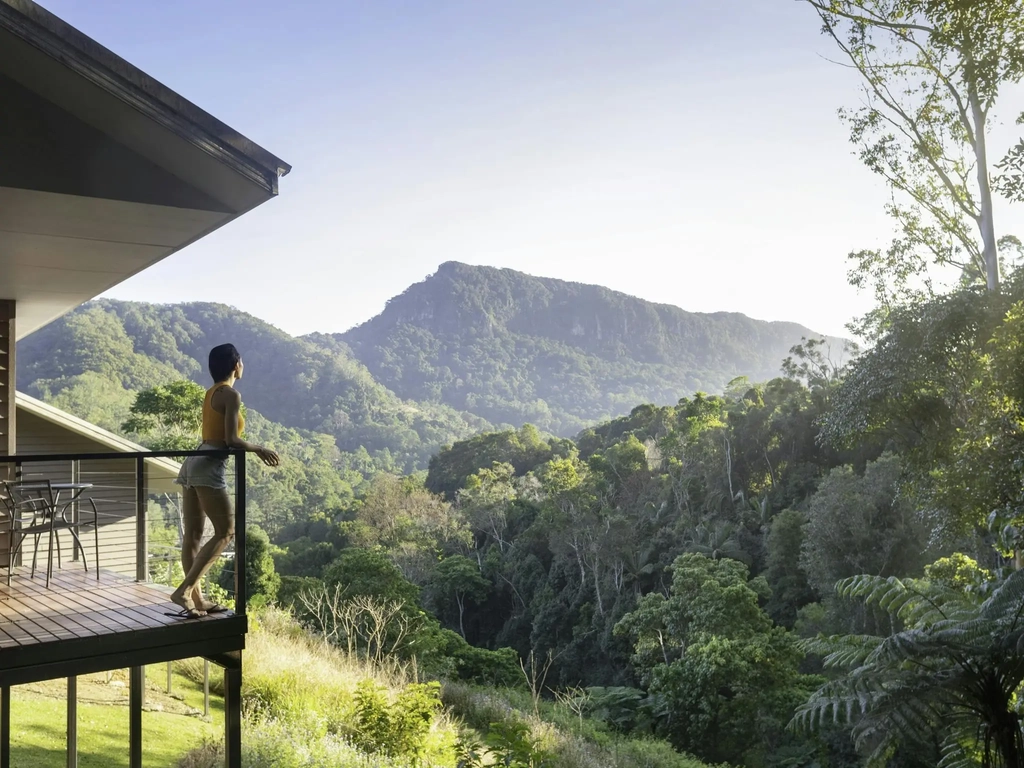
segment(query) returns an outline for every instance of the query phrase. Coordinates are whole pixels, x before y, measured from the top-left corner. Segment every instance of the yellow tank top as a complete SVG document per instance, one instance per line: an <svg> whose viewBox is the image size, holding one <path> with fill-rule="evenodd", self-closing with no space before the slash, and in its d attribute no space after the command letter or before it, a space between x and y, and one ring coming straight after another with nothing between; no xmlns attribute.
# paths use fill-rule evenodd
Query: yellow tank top
<svg viewBox="0 0 1024 768"><path fill-rule="evenodd" d="M212 395L221 388L228 385L223 383L214 386L207 391L204 401L202 413L202 438L204 442L209 441L226 442L224 414L215 410L212 405ZM239 435L243 432L245 424L244 418L240 412L238 418L238 431Z"/></svg>

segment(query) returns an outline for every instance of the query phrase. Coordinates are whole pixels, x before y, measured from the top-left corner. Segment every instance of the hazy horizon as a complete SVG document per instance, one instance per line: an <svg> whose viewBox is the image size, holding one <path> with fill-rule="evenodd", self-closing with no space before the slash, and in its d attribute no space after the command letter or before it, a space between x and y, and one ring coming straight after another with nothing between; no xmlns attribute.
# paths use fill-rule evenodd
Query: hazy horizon
<svg viewBox="0 0 1024 768"><path fill-rule="evenodd" d="M673 307L695 314L733 314L733 310L692 311L675 304L650 300L621 291L611 286L589 283L576 279L555 278L545 275L528 273L512 268L493 265L468 265L486 267L500 270L509 269L535 278L557 280L568 283L579 283L591 285L598 285L611 291L647 301L653 304ZM120 301L133 301L169 305L196 303L220 304L230 306L239 311L253 315L259 319L267 321L264 317L226 301L183 298L178 300L142 299L116 295L116 290L96 298ZM777 319L769 320L752 316L747 313L739 312L752 319L772 323L786 323L804 326L809 330L833 337L853 339L847 331L834 334L822 331L798 320ZM294 336L300 337L310 333L321 333L342 334L374 319L385 310L384 305L372 315L357 321L345 328L328 331L314 329L300 333L290 333ZM468 264L457 260L450 260L438 265L434 271L397 292L394 297L415 285L424 282L434 276L443 264L452 262ZM289 332L283 327L271 322L276 327Z"/></svg>
<svg viewBox="0 0 1024 768"><path fill-rule="evenodd" d="M844 324L871 304L846 283L847 252L885 245L893 230L883 211L889 192L856 158L835 110L858 102L857 81L850 72L825 59L834 54L811 9L793 0L642 0L623 6L529 0L476 4L463 0L331 4L251 2L141 4L123 0L42 0L45 7L288 162L295 170L281 181L281 196L105 294L113 298L160 302L217 301L247 311L293 334L343 331L380 313L386 301L449 261L509 268L539 276L594 284L693 312L739 312L757 319L795 322L827 335L845 335ZM992 133L997 154L1020 134L1011 121L1024 107L1021 88L1002 101L1005 124ZM999 209L997 234L1024 233L1024 210Z"/></svg>

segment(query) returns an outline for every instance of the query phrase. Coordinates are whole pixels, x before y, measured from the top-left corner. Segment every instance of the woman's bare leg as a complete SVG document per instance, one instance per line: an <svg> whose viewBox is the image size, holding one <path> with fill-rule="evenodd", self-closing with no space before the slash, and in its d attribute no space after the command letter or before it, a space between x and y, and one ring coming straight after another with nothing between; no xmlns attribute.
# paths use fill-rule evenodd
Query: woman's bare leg
<svg viewBox="0 0 1024 768"><path fill-rule="evenodd" d="M234 516L230 498L226 489L216 489L203 486L196 486L191 489L196 493L203 515L211 520L214 528L214 535L198 551L193 557L184 580L172 596L172 600L186 608L192 603L195 608L199 607L193 601L199 583L212 564L230 542L234 534Z"/></svg>
<svg viewBox="0 0 1024 768"><path fill-rule="evenodd" d="M181 557L183 571L186 575L192 567L194 560L200 549L205 526L205 516L199 501L198 493L194 487L185 487L183 497L182 513L183 521L183 539Z"/></svg>
<svg viewBox="0 0 1024 768"><path fill-rule="evenodd" d="M205 526L205 517L197 491L195 487L185 486L183 490L182 510L183 536L181 555L181 561L184 573L188 575L201 548L201 542ZM184 590L179 587L172 596L172 600L187 610L196 607L188 601L194 599Z"/></svg>

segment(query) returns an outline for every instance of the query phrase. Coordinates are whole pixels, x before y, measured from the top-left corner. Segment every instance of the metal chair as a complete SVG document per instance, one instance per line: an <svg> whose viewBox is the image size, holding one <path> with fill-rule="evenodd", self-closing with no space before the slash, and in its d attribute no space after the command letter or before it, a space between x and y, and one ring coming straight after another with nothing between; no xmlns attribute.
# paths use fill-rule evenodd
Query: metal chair
<svg viewBox="0 0 1024 768"><path fill-rule="evenodd" d="M48 535L48 557L46 577L46 587L48 588L53 568L53 545L56 538L58 568L62 567L60 547L59 531L66 528L74 540L74 551L81 551L84 568L88 572L87 555L76 529L92 526L94 530L95 556L94 569L99 580L99 567L98 510L92 497L84 500L91 505L93 513L91 520L67 520L66 509L81 498L74 498L60 505L58 494L54 492L51 481L46 479L26 481L4 481L5 500L12 520L11 543L8 573L8 586L16 558L22 551L25 538L35 536L31 573L33 578L36 570L40 537Z"/></svg>
<svg viewBox="0 0 1024 768"><path fill-rule="evenodd" d="M7 539L6 553L7 557L7 578L6 582L9 587L15 560L14 544L15 540L15 530L21 523L30 522L31 516L28 521L19 519L15 505L8 494L5 492L0 495L0 535Z"/></svg>

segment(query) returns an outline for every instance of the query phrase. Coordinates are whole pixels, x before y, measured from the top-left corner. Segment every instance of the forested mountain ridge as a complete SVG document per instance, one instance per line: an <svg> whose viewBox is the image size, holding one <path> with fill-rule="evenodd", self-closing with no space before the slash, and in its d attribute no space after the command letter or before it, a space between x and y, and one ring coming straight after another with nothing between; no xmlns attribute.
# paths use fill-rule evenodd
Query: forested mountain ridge
<svg viewBox="0 0 1024 768"><path fill-rule="evenodd" d="M560 435L569 435L597 421L627 413L638 402L672 403L696 391L719 392L738 375L764 381L778 374L780 362L801 338L819 335L798 324L758 321L737 313L701 314L647 301L599 286L536 277L512 270L447 262L433 275L390 300L382 314L334 338L344 342L379 381L405 399L441 403L476 414L493 423L517 425L528 422Z"/></svg>
<svg viewBox="0 0 1024 768"><path fill-rule="evenodd" d="M735 376L772 379L791 346L812 332L796 324L759 322L738 314L698 315L594 286L533 277L512 271L447 263L433 276L393 298L380 316L344 334L312 334L298 339L247 313L213 302L163 305L107 300L92 301L19 342L18 388L117 432L137 391L184 378L206 385L205 358L211 346L230 340L242 350L249 366L239 387L249 407L284 427L331 435L354 469L370 474L379 470L403 472L426 468L429 458L443 446L498 425L534 424L544 431L568 437L597 422L627 413L639 402L671 404L699 389L718 393Z"/></svg>

